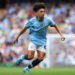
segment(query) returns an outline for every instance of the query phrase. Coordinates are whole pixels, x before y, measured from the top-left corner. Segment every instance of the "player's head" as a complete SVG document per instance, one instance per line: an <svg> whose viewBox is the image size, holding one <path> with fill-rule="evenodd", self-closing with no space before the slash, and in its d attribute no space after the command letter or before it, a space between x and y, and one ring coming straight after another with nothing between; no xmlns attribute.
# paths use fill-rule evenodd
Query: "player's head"
<svg viewBox="0 0 75 75"><path fill-rule="evenodd" d="M45 12L45 8L46 8L44 3L35 3L33 7L33 11L35 12L37 16L44 17Z"/></svg>

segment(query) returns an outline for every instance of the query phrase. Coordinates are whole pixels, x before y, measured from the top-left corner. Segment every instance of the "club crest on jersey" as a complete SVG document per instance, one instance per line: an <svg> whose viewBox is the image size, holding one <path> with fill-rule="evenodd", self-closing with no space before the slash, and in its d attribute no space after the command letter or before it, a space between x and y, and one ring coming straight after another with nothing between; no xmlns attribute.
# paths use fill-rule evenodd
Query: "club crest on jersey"
<svg viewBox="0 0 75 75"><path fill-rule="evenodd" d="M43 24L40 24L40 26L43 26Z"/></svg>

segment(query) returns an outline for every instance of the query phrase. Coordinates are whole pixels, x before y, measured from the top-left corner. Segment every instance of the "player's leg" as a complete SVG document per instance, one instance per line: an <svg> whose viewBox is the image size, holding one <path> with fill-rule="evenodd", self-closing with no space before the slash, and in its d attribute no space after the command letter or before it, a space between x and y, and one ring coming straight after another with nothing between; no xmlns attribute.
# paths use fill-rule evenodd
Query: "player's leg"
<svg viewBox="0 0 75 75"><path fill-rule="evenodd" d="M28 54L22 55L19 57L16 63L16 65L19 65L24 59L29 60L33 59L34 57L34 53L35 51L30 50L29 49Z"/></svg>
<svg viewBox="0 0 75 75"><path fill-rule="evenodd" d="M29 65L28 66L29 70L30 69L34 67L40 63L44 58L45 54L44 52L38 51L38 58L32 61L33 62Z"/></svg>
<svg viewBox="0 0 75 75"><path fill-rule="evenodd" d="M39 50L38 51L38 60L41 61L43 60L45 56L45 52L43 52Z"/></svg>
<svg viewBox="0 0 75 75"><path fill-rule="evenodd" d="M23 59L29 60L33 59L35 50L36 50L36 45L31 42L29 44L28 50L28 54L25 54L23 57Z"/></svg>
<svg viewBox="0 0 75 75"><path fill-rule="evenodd" d="M28 50L28 54L22 55L19 57L16 63L16 65L19 65L24 59L29 60L33 59L35 50L36 49L36 45L30 42L29 45Z"/></svg>
<svg viewBox="0 0 75 75"><path fill-rule="evenodd" d="M34 53L36 49L36 45L32 43L29 44L28 53L28 59L32 59L34 57ZM25 68L24 69L25 74L26 73L30 73L29 68L27 67ZM24 59L26 59L25 56ZM30 64L31 66L33 65L31 64Z"/></svg>
<svg viewBox="0 0 75 75"><path fill-rule="evenodd" d="M38 55L38 58L32 61L33 62L29 65L28 66L29 70L30 69L34 67L40 63L44 58L45 54L45 50L44 46L41 46L37 49L41 49L43 50L39 50L37 51Z"/></svg>
<svg viewBox="0 0 75 75"><path fill-rule="evenodd" d="M27 66L29 67L24 68L24 72L26 73L30 73L29 69L30 69L34 67L40 63L44 58L45 54L45 52L38 51L38 58L32 61L32 63Z"/></svg>
<svg viewBox="0 0 75 75"><path fill-rule="evenodd" d="M27 59L30 60L34 58L34 55L35 51L30 50L28 51L28 55ZM26 73L30 73L29 68L27 67L25 68L24 69L25 74Z"/></svg>

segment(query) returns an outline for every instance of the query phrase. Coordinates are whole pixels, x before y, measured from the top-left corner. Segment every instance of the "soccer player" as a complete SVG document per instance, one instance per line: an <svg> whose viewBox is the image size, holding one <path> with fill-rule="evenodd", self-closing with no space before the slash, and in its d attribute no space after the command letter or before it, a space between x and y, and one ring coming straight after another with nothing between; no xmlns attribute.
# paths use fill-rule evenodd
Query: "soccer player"
<svg viewBox="0 0 75 75"><path fill-rule="evenodd" d="M23 55L17 60L16 64L18 65L24 60L22 59L30 60L34 58L34 54L36 50L38 55L37 59L33 60L31 64L28 65L28 67L24 68L24 72L27 73L31 72L28 70L34 67L40 63L44 58L46 51L46 34L49 26L54 27L55 27L55 28L60 35L61 36L61 40L65 40L65 38L61 32L58 26L57 27L57 23L56 25L55 22L47 17L45 16L45 12L46 8L44 3L35 3L33 7L33 11L34 11L36 16L29 20L29 21L25 26L19 33L16 37L14 42L17 42L19 37L20 37L20 35L24 33L27 29L30 29L29 36L30 40L28 50L28 54Z"/></svg>

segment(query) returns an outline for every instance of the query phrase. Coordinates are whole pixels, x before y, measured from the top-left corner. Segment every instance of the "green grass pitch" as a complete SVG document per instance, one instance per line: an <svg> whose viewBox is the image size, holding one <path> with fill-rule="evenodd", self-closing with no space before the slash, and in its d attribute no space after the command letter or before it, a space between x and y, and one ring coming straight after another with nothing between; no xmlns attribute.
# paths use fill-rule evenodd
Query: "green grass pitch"
<svg viewBox="0 0 75 75"><path fill-rule="evenodd" d="M27 74L23 73L23 68L21 67L8 67L10 68L4 67L0 67L0 75L75 75L75 68L70 67L72 68L51 68L47 69L45 68L41 69L37 69L35 68L31 69L31 73Z"/></svg>

